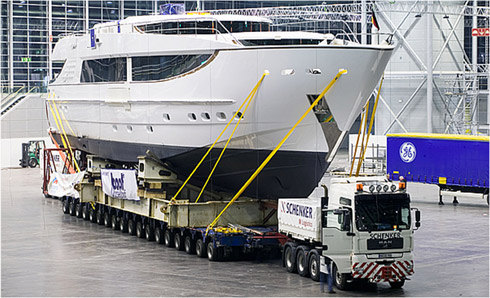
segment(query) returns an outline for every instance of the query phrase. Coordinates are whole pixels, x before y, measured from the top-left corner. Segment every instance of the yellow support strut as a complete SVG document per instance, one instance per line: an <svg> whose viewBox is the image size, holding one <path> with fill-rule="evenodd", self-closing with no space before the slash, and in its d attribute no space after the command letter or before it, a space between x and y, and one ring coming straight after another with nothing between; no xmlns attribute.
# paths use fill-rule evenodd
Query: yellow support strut
<svg viewBox="0 0 490 298"><path fill-rule="evenodd" d="M268 70L264 72L259 80L255 86L247 97L235 113L217 138L204 155L191 173L176 193L172 198L171 201L175 201L176 198L180 193L191 178L205 159L209 154L215 145L221 137L236 116L241 110L245 104L249 99L256 91L262 82L265 76L269 74Z"/></svg>
<svg viewBox="0 0 490 298"><path fill-rule="evenodd" d="M232 199L224 208L219 214L207 228L206 233L214 227L222 215L240 196L269 162L273 157L279 149L285 142L295 129L304 119L311 110L317 105L320 100L326 93L337 81L343 74L347 73L347 70L343 69L340 69L336 76L332 79L328 85L304 113L298 121L294 125L284 137L280 142L268 156L257 169L248 180L235 195Z"/></svg>
<svg viewBox="0 0 490 298"><path fill-rule="evenodd" d="M349 175L350 178L352 175L353 170L356 156L357 154L357 149L359 142L359 141L363 127L364 119L365 115L366 116L369 105L369 100L368 100L364 108L364 110L362 114L361 121L357 137L353 155L352 160L351 167Z"/></svg>
<svg viewBox="0 0 490 298"><path fill-rule="evenodd" d="M361 155L361 159L360 159L357 167L356 176L358 176L360 171L361 166L363 162L368 145L369 139L374 121L374 119L377 107L380 94L382 85L384 79L384 75L381 80L376 99L374 105L370 121L370 123L368 131L366 143L363 150Z"/></svg>

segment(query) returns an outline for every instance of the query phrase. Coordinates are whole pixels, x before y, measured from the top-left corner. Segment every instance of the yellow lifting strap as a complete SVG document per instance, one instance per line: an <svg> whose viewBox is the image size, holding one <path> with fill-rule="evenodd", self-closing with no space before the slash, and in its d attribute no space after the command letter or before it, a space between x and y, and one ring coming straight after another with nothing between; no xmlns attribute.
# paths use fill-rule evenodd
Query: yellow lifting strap
<svg viewBox="0 0 490 298"><path fill-rule="evenodd" d="M210 173L209 174L205 183L202 187L202 188L195 202L196 203L198 202L208 183L215 170L221 159L224 153L227 148L229 143L233 136L244 115L248 109L249 106L255 96L256 93L259 85L255 85L257 86L252 90L252 93L248 96L247 101L247 103L243 112L239 117L238 121L236 123L232 132L228 138L226 143L221 152ZM261 79L261 81L264 76L266 75L264 74Z"/></svg>
<svg viewBox="0 0 490 298"><path fill-rule="evenodd" d="M352 160L351 167L349 175L351 178L354 167L355 161L357 154L357 149L359 142L361 134L365 129L363 131L363 127L365 127L364 123L365 121L364 120L367 114L367 112L369 108L369 97L368 99L365 106L364 105L364 110L361 117L361 121L357 137L353 155ZM363 137L364 135L364 133L363 133Z"/></svg>
<svg viewBox="0 0 490 298"><path fill-rule="evenodd" d="M77 162L75 158L65 130L60 116L53 96L53 100L54 112L52 107L50 104L51 111L55 119L56 125L59 130L61 126L61 138L64 146L69 150L72 157L75 165L78 172L80 172L80 169Z"/></svg>
<svg viewBox="0 0 490 298"><path fill-rule="evenodd" d="M191 178L209 154L216 144L221 137L227 129L231 123L243 107L256 92L258 88L262 82L265 76L269 74L270 73L266 70L265 70L261 77L254 87L250 93L238 109L216 139L201 159L194 169L190 174L176 193L172 198L171 201L175 201L176 198L180 193Z"/></svg>
<svg viewBox="0 0 490 298"><path fill-rule="evenodd" d="M361 158L360 159L357 167L356 176L358 176L360 171L361 166L363 162L368 145L369 139L374 121L376 111L380 94L381 93L381 89L384 78L384 76L383 76L380 83L378 90L376 99L374 105L370 121L369 128L368 130L366 143L361 154Z"/></svg>
<svg viewBox="0 0 490 298"><path fill-rule="evenodd" d="M206 230L206 234L215 226L219 219L222 215L240 196L258 175L269 162L273 157L279 149L285 142L289 137L295 129L304 119L308 114L318 103L323 97L326 93L337 81L343 74L347 73L347 70L343 69L340 69L336 76L335 76L316 99L309 107L279 143L267 157L257 169L251 176L248 180L235 195L232 199L224 208L207 228Z"/></svg>

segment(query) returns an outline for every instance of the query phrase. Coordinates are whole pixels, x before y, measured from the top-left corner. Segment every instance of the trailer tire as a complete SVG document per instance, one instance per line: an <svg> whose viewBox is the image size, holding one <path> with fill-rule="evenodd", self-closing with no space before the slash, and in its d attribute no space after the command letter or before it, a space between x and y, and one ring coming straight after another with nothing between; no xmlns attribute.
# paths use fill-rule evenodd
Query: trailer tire
<svg viewBox="0 0 490 298"><path fill-rule="evenodd" d="M154 234L155 241L159 244L163 244L164 242L164 236L160 227L161 226L157 226L155 229Z"/></svg>
<svg viewBox="0 0 490 298"><path fill-rule="evenodd" d="M90 222L95 223L96 223L97 219L96 218L96 211L92 208L90 208L89 217Z"/></svg>
<svg viewBox="0 0 490 298"><path fill-rule="evenodd" d="M348 287L347 279L349 274L339 273L337 267L335 263L333 265L333 270L332 274L334 278L334 280L333 280L336 287L340 290L346 290Z"/></svg>
<svg viewBox="0 0 490 298"><path fill-rule="evenodd" d="M202 258L206 257L206 245L200 235L199 237L196 241L196 245L195 243L196 249L196 253L198 257Z"/></svg>
<svg viewBox="0 0 490 298"><path fill-rule="evenodd" d="M119 230L120 226L119 225L118 218L114 213L111 218L111 228L114 230Z"/></svg>
<svg viewBox="0 0 490 298"><path fill-rule="evenodd" d="M398 289L402 288L404 286L405 280L400 280L402 281L394 282L389 282L389 283L391 287L391 288Z"/></svg>
<svg viewBox="0 0 490 298"><path fill-rule="evenodd" d="M69 213L71 216L75 216L76 214L76 204L74 200L70 200L69 207Z"/></svg>
<svg viewBox="0 0 490 298"><path fill-rule="evenodd" d="M82 218L83 216L82 208L82 204L81 203L77 203L75 209L75 214L77 218Z"/></svg>
<svg viewBox="0 0 490 298"><path fill-rule="evenodd" d="M284 255L284 260L287 271L291 273L295 273L296 271L296 260L295 255L293 252L293 247L289 245L285 248Z"/></svg>
<svg viewBox="0 0 490 298"><path fill-rule="evenodd" d="M111 227L111 217L109 213L107 212L105 213L104 214L104 223L105 227Z"/></svg>
<svg viewBox="0 0 490 298"><path fill-rule="evenodd" d="M128 231L128 221L121 217L119 223L119 228L123 233L127 233Z"/></svg>
<svg viewBox="0 0 490 298"><path fill-rule="evenodd" d="M320 268L320 257L318 251L314 249L310 251L309 264L308 268L309 274L312 280L318 282L320 279L320 273L321 275Z"/></svg>
<svg viewBox="0 0 490 298"><path fill-rule="evenodd" d="M196 252L196 242L192 239L191 235L187 235L185 238L184 243L184 247L187 254L195 254Z"/></svg>
<svg viewBox="0 0 490 298"><path fill-rule="evenodd" d="M104 216L100 210L97 210L96 213L96 220L98 225L103 225L104 223Z"/></svg>
<svg viewBox="0 0 490 298"><path fill-rule="evenodd" d="M173 247L174 245L174 236L171 230L170 229L166 229L164 235L164 242L167 247Z"/></svg>
<svg viewBox="0 0 490 298"><path fill-rule="evenodd" d="M145 233L143 227L143 225L141 221L138 221L136 224L136 236L139 238L145 238Z"/></svg>
<svg viewBox="0 0 490 298"><path fill-rule="evenodd" d="M136 225L134 221L135 220L129 219L128 222L128 231L129 235L133 235L132 236L136 234Z"/></svg>
<svg viewBox="0 0 490 298"><path fill-rule="evenodd" d="M302 246L298 247L296 256L297 270L298 274L303 277L307 277L309 272L308 267L309 269L309 263L308 261L306 247Z"/></svg>
<svg viewBox="0 0 490 298"><path fill-rule="evenodd" d="M151 224L146 224L145 229L145 236L147 241L154 241L154 232L150 225Z"/></svg>
<svg viewBox="0 0 490 298"><path fill-rule="evenodd" d="M184 243L183 236L179 233L175 233L174 236L174 245L177 250L182 251L184 250Z"/></svg>
<svg viewBox="0 0 490 298"><path fill-rule="evenodd" d="M89 220L90 218L90 210L88 208L87 204L84 204L82 207L82 218L85 220Z"/></svg>
<svg viewBox="0 0 490 298"><path fill-rule="evenodd" d="M207 246L207 252L208 260L211 261L220 261L222 258L223 252L222 254L222 249L219 247L214 247L213 242L209 242Z"/></svg>

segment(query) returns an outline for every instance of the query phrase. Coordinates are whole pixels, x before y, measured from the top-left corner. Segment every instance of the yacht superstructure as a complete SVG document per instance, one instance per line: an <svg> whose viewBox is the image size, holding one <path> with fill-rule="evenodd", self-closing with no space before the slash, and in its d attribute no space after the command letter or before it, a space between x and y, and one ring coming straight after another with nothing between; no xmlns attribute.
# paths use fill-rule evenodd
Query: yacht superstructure
<svg viewBox="0 0 490 298"><path fill-rule="evenodd" d="M54 101L70 127L68 134L71 145L77 149L109 159L126 162L136 162L138 156L149 150L178 174L180 178L185 179L237 110L265 71L270 73L259 86L251 105L241 121L207 189L228 192L235 192L283 137L341 68L348 70L295 131L269 164L246 191L245 195L258 198L307 197L323 175L334 152L353 123L382 75L393 49L390 45L361 45L336 39L333 35L304 32L272 32L270 20L256 17L198 14L181 15L159 15L130 17L124 20L96 25L89 33L67 36L58 42L53 53L53 60L65 61L62 71L50 86L50 92L54 95L47 100ZM199 186L205 180L232 129L228 129L212 152L208 161L194 174L193 183Z"/></svg>

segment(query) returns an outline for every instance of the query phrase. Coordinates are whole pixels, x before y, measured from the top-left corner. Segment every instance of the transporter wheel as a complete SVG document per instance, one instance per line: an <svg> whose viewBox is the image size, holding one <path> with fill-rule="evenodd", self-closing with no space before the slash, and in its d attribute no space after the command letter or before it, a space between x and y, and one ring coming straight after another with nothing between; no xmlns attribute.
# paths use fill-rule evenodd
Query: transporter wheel
<svg viewBox="0 0 490 298"><path fill-rule="evenodd" d="M106 212L105 214L104 212L104 223L105 227L111 227L111 218L110 214Z"/></svg>
<svg viewBox="0 0 490 298"><path fill-rule="evenodd" d="M90 208L89 213L89 218L90 222L95 223L96 223L97 219L95 218L97 218L96 214L96 210L95 210L92 208Z"/></svg>
<svg viewBox="0 0 490 298"><path fill-rule="evenodd" d="M191 235L187 235L185 238L184 243L184 245L186 253L191 254L195 254L196 252L196 244L194 240L192 239Z"/></svg>
<svg viewBox="0 0 490 298"><path fill-rule="evenodd" d="M296 260L297 264L297 271L300 276L304 277L308 276L308 270L309 264L307 256L307 252L304 247L299 247L297 250L297 256Z"/></svg>
<svg viewBox="0 0 490 298"><path fill-rule="evenodd" d="M118 223L119 219L118 218L114 213L111 218L111 227L113 230L117 230L121 227L119 227L119 221Z"/></svg>
<svg viewBox="0 0 490 298"><path fill-rule="evenodd" d="M209 242L207 246L207 252L208 260L211 261L219 261L221 260L223 255L222 250L220 247L214 247L213 242Z"/></svg>
<svg viewBox="0 0 490 298"><path fill-rule="evenodd" d="M97 210L96 213L96 220L98 225L103 225L104 223L104 214L99 210Z"/></svg>
<svg viewBox="0 0 490 298"><path fill-rule="evenodd" d="M310 253L308 270L310 276L313 281L319 281L320 279L320 258L319 253L315 250L311 250Z"/></svg>
<svg viewBox="0 0 490 298"><path fill-rule="evenodd" d="M76 214L76 204L74 200L71 200L69 204L69 213L71 216L75 216Z"/></svg>
<svg viewBox="0 0 490 298"><path fill-rule="evenodd" d="M399 289L403 287L405 282L405 280L400 280L402 281L394 282L389 282L390 286L395 289Z"/></svg>
<svg viewBox="0 0 490 298"><path fill-rule="evenodd" d="M136 236L139 238L145 238L145 231L144 231L142 222L138 221L136 224Z"/></svg>
<svg viewBox="0 0 490 298"><path fill-rule="evenodd" d="M154 235L155 241L159 244L163 244L164 242L164 236L162 230L160 226L158 226L155 228Z"/></svg>
<svg viewBox="0 0 490 298"><path fill-rule="evenodd" d="M90 210L87 208L90 208L86 205L88 204L83 204L82 209L82 216L84 220L89 220L90 218Z"/></svg>
<svg viewBox="0 0 490 298"><path fill-rule="evenodd" d="M69 204L70 200L67 198L65 198L62 202L62 210L64 214L68 214L69 212Z"/></svg>
<svg viewBox="0 0 490 298"><path fill-rule="evenodd" d="M173 247L175 243L174 242L174 235L170 229L166 229L164 233L164 242L167 247Z"/></svg>
<svg viewBox="0 0 490 298"><path fill-rule="evenodd" d="M154 232L150 225L151 224L146 224L145 229L145 237L147 241L153 241L154 239Z"/></svg>
<svg viewBox="0 0 490 298"><path fill-rule="evenodd" d="M348 287L347 279L348 279L349 274L347 274L339 273L337 268L336 264L333 264L333 272L332 272L334 279L334 283L336 287L340 290L346 290Z"/></svg>
<svg viewBox="0 0 490 298"><path fill-rule="evenodd" d="M82 209L82 205L81 203L77 203L75 209L75 214L77 218L82 218L83 214Z"/></svg>
<svg viewBox="0 0 490 298"><path fill-rule="evenodd" d="M123 233L127 233L128 231L128 221L121 217L119 223L119 228Z"/></svg>
<svg viewBox="0 0 490 298"><path fill-rule="evenodd" d="M183 236L179 233L175 233L174 236L174 245L177 250L182 251L184 250L184 241Z"/></svg>
<svg viewBox="0 0 490 298"><path fill-rule="evenodd" d="M295 273L296 271L296 259L294 254L293 253L293 249L291 246L287 246L285 250L284 255L285 264L287 271L291 273Z"/></svg>
<svg viewBox="0 0 490 298"><path fill-rule="evenodd" d="M129 219L128 224L128 231L129 235L136 235L136 225L133 219Z"/></svg>
<svg viewBox="0 0 490 298"><path fill-rule="evenodd" d="M199 237L196 241L196 245L195 243L196 249L196 253L198 257L202 258L206 257L206 245L200 235Z"/></svg>

